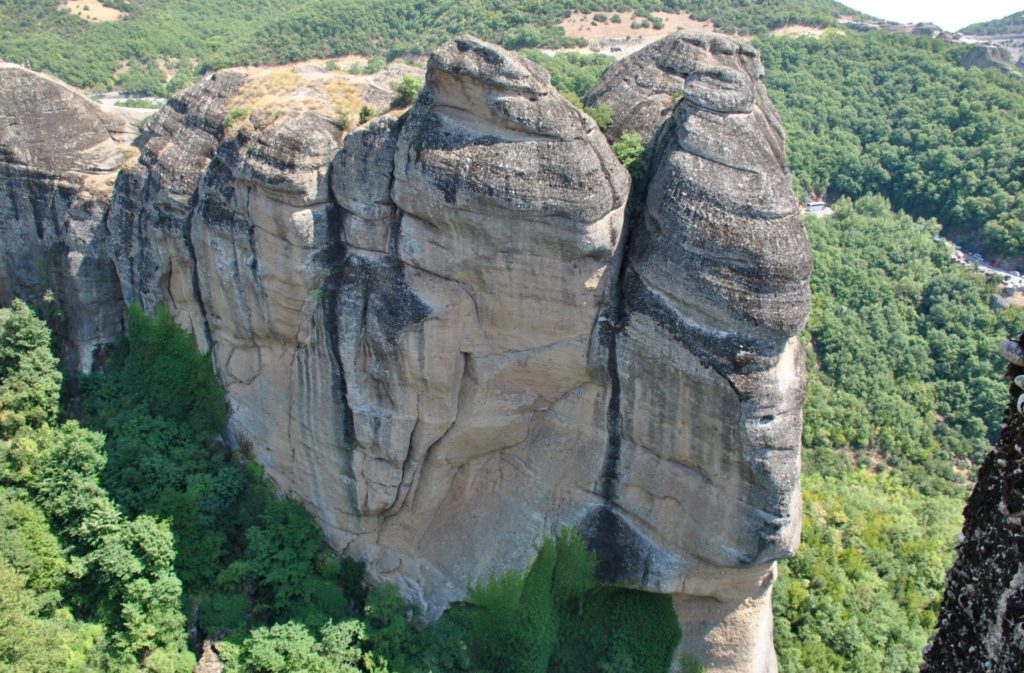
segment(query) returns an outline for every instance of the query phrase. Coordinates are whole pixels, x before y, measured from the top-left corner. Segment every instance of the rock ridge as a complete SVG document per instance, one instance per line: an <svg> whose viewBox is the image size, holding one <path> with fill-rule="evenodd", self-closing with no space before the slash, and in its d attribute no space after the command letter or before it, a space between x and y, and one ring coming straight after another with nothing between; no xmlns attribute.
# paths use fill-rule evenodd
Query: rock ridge
<svg viewBox="0 0 1024 673"><path fill-rule="evenodd" d="M125 167L88 235L112 282L108 309L119 317L124 302L167 306L211 357L229 396L229 439L317 517L332 547L365 561L374 581L391 580L431 620L479 578L526 566L538 540L567 526L579 529L601 555L605 580L672 595L685 636L679 651L696 654L710 672L773 672L770 596L775 560L792 554L800 537L799 463L804 358L798 337L809 310L810 255L785 166L783 132L764 90L756 50L724 36L680 33L611 67L589 98L616 107L610 138L636 130L649 142L649 182L634 188L596 123L557 94L543 68L494 45L466 36L444 45L429 60L423 92L403 115L382 115L346 133L323 113L296 105L264 110L233 126L240 100L262 81L243 69L218 72L168 102L137 141L138 162ZM34 221L11 210L20 227Z"/></svg>

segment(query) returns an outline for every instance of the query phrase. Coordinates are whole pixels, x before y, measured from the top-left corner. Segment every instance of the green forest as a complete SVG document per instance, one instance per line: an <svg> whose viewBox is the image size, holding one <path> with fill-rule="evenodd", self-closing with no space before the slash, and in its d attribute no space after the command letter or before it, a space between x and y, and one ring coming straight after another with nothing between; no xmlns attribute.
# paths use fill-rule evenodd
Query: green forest
<svg viewBox="0 0 1024 673"><path fill-rule="evenodd" d="M862 35L827 34L820 39L757 38L766 70L765 82L787 130L791 166L798 191L806 195L857 196L872 193L885 195L895 208L919 217L936 217L951 236L987 254L1024 264L1024 159L1018 149L1024 145L1024 79L992 70L958 66L968 47L934 39L879 32Z"/></svg>
<svg viewBox="0 0 1024 673"><path fill-rule="evenodd" d="M303 59L351 54L394 57L428 53L455 35L466 32L511 48L577 46L581 41L568 38L557 24L573 11L636 10L644 14L662 10L688 10L697 19L714 21L721 30L755 34L789 23L834 25L836 16L852 11L831 0L729 0L616 0L610 3L587 0L529 0L518 2L503 0L104 0L105 5L126 12L119 20L94 23L60 8L64 0L0 0L0 58L51 73L77 86L98 90L117 88L141 94L160 95L178 89L206 71L235 65L284 63Z"/></svg>
<svg viewBox="0 0 1024 673"><path fill-rule="evenodd" d="M997 313L988 302L995 289L978 274L951 263L947 246L932 240L939 224L893 212L885 198L875 195L836 202L834 217L805 219L816 259L812 282L813 309L807 329L808 383L804 431L804 533L797 557L780 565L780 580L775 594L776 640L781 670L790 673L833 672L884 673L917 671L935 621L961 520L960 512L976 467L996 436L1008 396L997 342L1024 327L1024 310L1017 308Z"/></svg>

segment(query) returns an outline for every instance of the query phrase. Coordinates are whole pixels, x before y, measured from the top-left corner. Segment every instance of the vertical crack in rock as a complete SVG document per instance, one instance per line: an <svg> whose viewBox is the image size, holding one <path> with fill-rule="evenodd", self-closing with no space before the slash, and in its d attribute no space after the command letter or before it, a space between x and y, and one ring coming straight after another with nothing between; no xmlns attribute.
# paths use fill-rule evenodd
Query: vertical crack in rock
<svg viewBox="0 0 1024 673"><path fill-rule="evenodd" d="M188 258L191 263L191 276L192 290L202 327L204 341L208 349L212 352L216 345L208 317L204 300L202 293L198 260L194 243L192 238L193 224L193 217L189 215L186 225L183 238ZM194 212L198 199L198 194L194 194L190 200L190 211ZM223 373L217 373L223 380Z"/></svg>

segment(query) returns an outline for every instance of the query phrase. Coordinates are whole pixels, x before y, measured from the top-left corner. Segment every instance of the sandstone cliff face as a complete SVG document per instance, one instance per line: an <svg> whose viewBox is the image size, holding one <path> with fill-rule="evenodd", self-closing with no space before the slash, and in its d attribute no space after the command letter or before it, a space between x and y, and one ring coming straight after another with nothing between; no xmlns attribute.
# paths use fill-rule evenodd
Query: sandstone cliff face
<svg viewBox="0 0 1024 673"><path fill-rule="evenodd" d="M1024 669L1024 416L1021 398L1024 393L1024 349L1019 338L1004 345L1004 352L1010 359L1008 374L1014 381L1010 388L1011 400L1006 413L1006 425L994 450L988 454L979 471L977 482L964 511L965 524L956 560L947 577L946 589L933 642L926 650L922 673L961 672L1011 673Z"/></svg>
<svg viewBox="0 0 1024 673"><path fill-rule="evenodd" d="M608 103L615 114L612 136L634 131L650 139L646 208L632 232L620 288L623 326L615 339L617 376L623 383L623 446L637 455L623 479L624 493L643 494L623 507L642 520L673 521L673 548L684 550L676 577L666 576L660 590L674 592L684 634L683 649L698 652L710 670L767 670L775 666L771 643L770 586L774 560L791 554L798 542L801 506L799 487L803 392L803 354L797 335L809 311L810 253L785 166L783 133L760 81L761 64L751 47L718 35L678 33L609 68L588 99L594 104ZM723 574L722 568L746 568Z"/></svg>
<svg viewBox="0 0 1024 673"><path fill-rule="evenodd" d="M0 241L0 302L7 304L15 297L25 298L55 318L68 347L67 356L72 365L88 371L95 356L121 332L122 309L119 284L105 247L100 225L109 201L117 171L137 154L129 145L137 130L127 118L101 110L98 105L62 82L13 65L0 63Z"/></svg>
<svg viewBox="0 0 1024 673"><path fill-rule="evenodd" d="M528 564L537 541L567 525L579 529L602 556L605 579L672 595L686 636L680 651L695 653L711 671L772 672L770 592L775 560L793 553L799 534L799 452L804 369L797 335L809 310L809 254L785 167L781 129L761 87L756 52L727 38L684 35L672 37L659 62L679 62L669 83L645 89L605 80L598 89L636 107L616 114L619 131L639 129L653 139L645 212L625 223L630 182L595 123L556 94L543 70L514 54L467 37L447 44L431 58L421 98L402 117L382 116L345 135L320 113L292 109L225 130L225 118L253 80L241 70L220 72L169 103L148 126L137 167L122 172L99 240L114 260L124 300L169 307L211 353L231 403L230 435L281 487L313 510L335 548L367 561L373 578L393 581L432 619L479 578ZM660 77L647 49L616 67Z"/></svg>

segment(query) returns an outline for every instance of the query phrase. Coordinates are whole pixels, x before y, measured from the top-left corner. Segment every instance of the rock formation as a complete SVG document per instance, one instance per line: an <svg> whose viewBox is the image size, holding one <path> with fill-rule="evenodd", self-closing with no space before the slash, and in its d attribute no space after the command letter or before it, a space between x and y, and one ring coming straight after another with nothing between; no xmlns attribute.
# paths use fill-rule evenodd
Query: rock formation
<svg viewBox="0 0 1024 673"><path fill-rule="evenodd" d="M626 223L630 181L594 122L555 93L543 69L500 48L467 37L450 42L430 57L423 94L402 117L382 116L345 135L323 114L295 108L231 123L251 76L239 70L217 73L168 103L146 129L137 165L121 173L99 240L115 264L122 297L151 309L164 302L212 355L231 402L230 438L316 515L333 547L366 561L373 579L393 581L431 619L479 578L528 564L540 539L568 525L581 531L600 554L606 580L673 595L685 636L680 651L696 654L711 672L773 672L770 596L775 560L792 554L799 537L799 459L804 360L797 336L808 313L810 257L784 161L782 130L760 83L760 63L750 46L719 36L679 34L618 64L595 90L617 111L613 134L637 129L650 139L650 184L634 191L647 205Z"/></svg>
<svg viewBox="0 0 1024 673"><path fill-rule="evenodd" d="M1020 78L1022 74L1015 58L1015 54L1007 47L995 44L981 44L971 48L960 61L961 67L994 68L1008 75Z"/></svg>
<svg viewBox="0 0 1024 673"><path fill-rule="evenodd" d="M108 205L118 170L138 155L130 143L138 131L129 119L103 111L89 99L61 81L10 64L0 63L0 241L0 303L6 305L15 297L26 299L52 316L67 347L66 354L71 365L89 370L95 357L121 332L122 306L120 288L102 236L101 221Z"/></svg>
<svg viewBox="0 0 1024 673"><path fill-rule="evenodd" d="M798 544L800 515L799 482L803 392L803 354L797 335L809 311L810 254L785 166L783 131L760 80L763 70L753 48L718 35L677 33L610 67L587 99L593 104L607 103L614 112L613 136L635 131L651 141L645 210L631 236L621 287L622 326L616 345L617 376L623 381L623 440L643 460L631 466L624 481L659 504L657 517L642 516L628 500L622 507L643 521L676 521L673 548L701 550L688 556L677 577L660 587L648 577L646 585L673 592L684 635L683 649L699 653L708 670L767 670L775 665L771 646L771 561L789 555ZM674 418L657 417L665 408L675 410Z"/></svg>
<svg viewBox="0 0 1024 673"><path fill-rule="evenodd" d="M1010 387L1011 398L1005 417L1006 424L993 451L987 455L979 471L976 484L964 512L965 524L956 559L949 573L936 631L932 643L926 650L922 673L943 673L947 671L962 673L1015 673L1024 669L1024 412L1024 342L1019 338L1003 344L1003 353L1010 361L1008 376L1014 381Z"/></svg>

